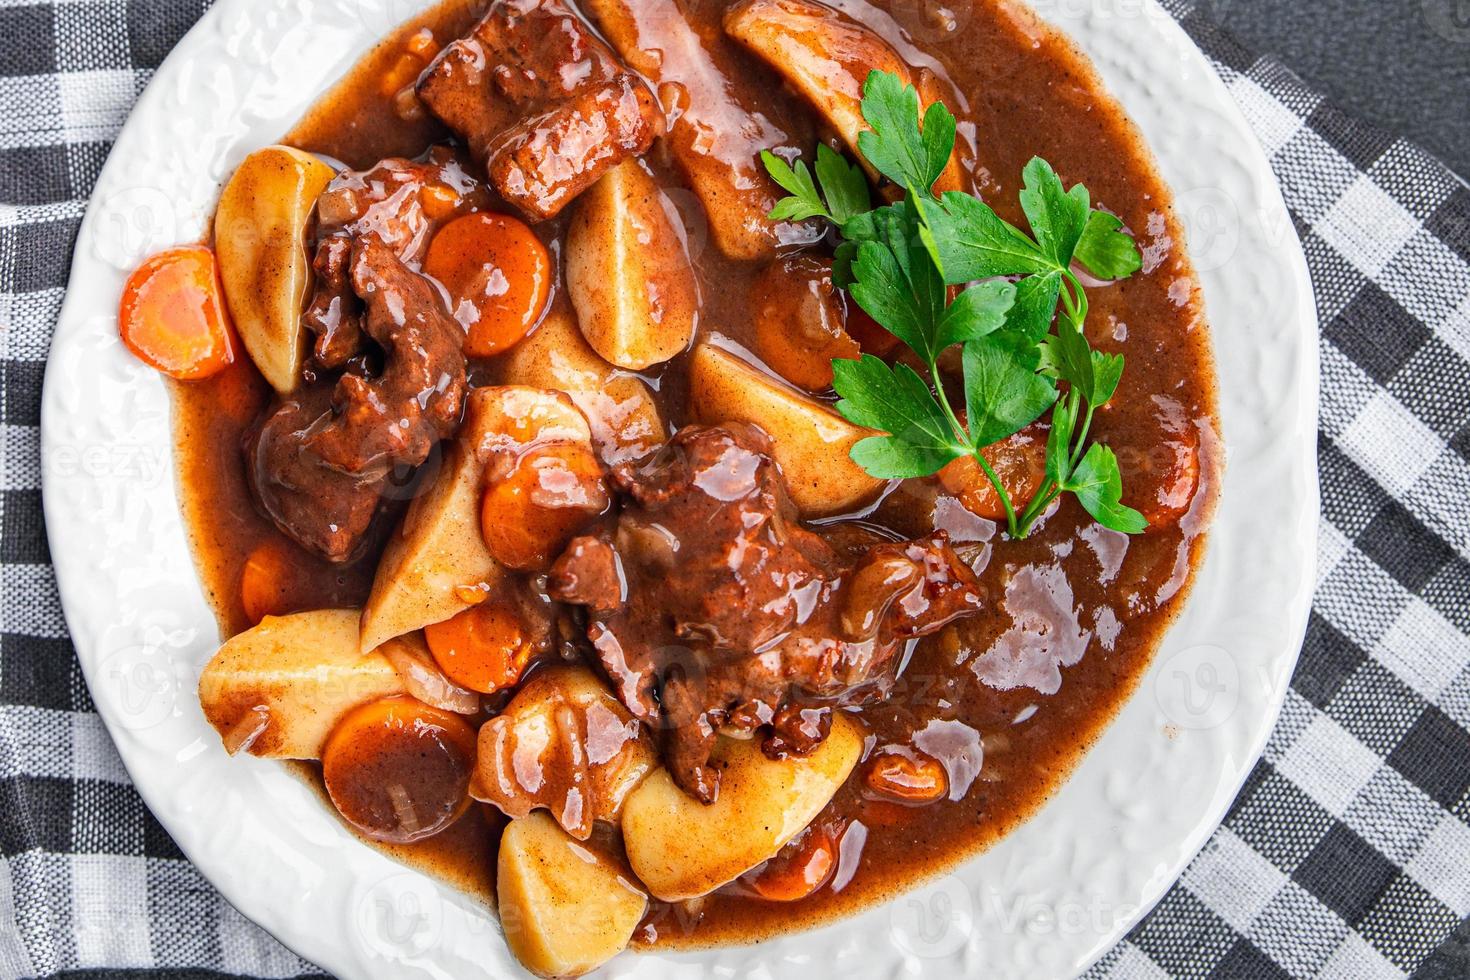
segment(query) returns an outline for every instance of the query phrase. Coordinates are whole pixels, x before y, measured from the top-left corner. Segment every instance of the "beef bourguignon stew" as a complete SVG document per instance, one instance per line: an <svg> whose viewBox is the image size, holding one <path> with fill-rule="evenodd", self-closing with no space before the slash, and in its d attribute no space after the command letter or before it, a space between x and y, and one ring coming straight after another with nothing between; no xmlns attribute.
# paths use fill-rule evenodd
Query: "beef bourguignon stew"
<svg viewBox="0 0 1470 980"><path fill-rule="evenodd" d="M209 239L152 257L127 283L119 323L127 347L172 378L184 517L226 641L200 677L201 706L229 752L292 761L361 838L487 899L524 966L543 976L580 975L632 946L744 941L811 924L891 894L997 840L1045 800L1127 696L1189 590L1222 467L1203 304L1163 187L1129 122L1076 51L1014 0L980 0L956 9L846 0L450 0L387 38L279 143L245 155L224 186Z"/></svg>

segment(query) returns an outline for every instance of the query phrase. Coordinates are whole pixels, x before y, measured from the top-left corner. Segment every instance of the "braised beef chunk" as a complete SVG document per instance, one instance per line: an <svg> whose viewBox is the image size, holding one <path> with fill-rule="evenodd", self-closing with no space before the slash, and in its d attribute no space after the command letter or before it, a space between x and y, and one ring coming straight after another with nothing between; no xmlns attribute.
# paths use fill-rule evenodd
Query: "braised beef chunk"
<svg viewBox="0 0 1470 980"><path fill-rule="evenodd" d="M336 379L318 378L301 397L280 403L247 439L248 474L256 501L286 535L329 560L343 562L356 555L372 520L389 470L416 468L458 425L466 387L463 328L448 315L439 289L414 269L439 225L488 202L488 194L445 148L434 148L421 160L387 159L368 171L343 173L331 183L318 201L320 243L313 263L318 281L302 322L317 335L313 358L316 371L343 370Z"/></svg>
<svg viewBox="0 0 1470 980"><path fill-rule="evenodd" d="M659 111L648 88L625 72L607 83L583 92L502 132L493 142L488 161L489 177L506 201L537 221L555 216L570 201L593 184L607 170L626 157L643 152L656 134L649 123Z"/></svg>
<svg viewBox="0 0 1470 980"><path fill-rule="evenodd" d="M628 71L563 0L496 0L471 34L448 45L419 81L418 96L442 121L462 137L504 198L535 221L552 217L606 171L628 157L644 154L663 127L662 111L642 80Z"/></svg>
<svg viewBox="0 0 1470 980"><path fill-rule="evenodd" d="M256 499L281 530L307 548L337 563L353 558L370 523L388 471L395 466L416 467L426 459L436 443L450 435L459 422L466 383L462 328L446 314L435 287L410 269L380 240L366 235L353 246L351 282L355 299L363 304L363 332L383 349L383 367L375 377L350 369L338 379L327 404L318 393L329 389L319 385L305 389L315 397L283 401L247 441L250 480Z"/></svg>
<svg viewBox="0 0 1470 980"><path fill-rule="evenodd" d="M733 424L716 428L688 427L647 464L617 468L613 477L626 503L615 527L575 541L550 572L552 597L589 607L588 636L624 703L635 715L665 732L665 761L683 789L707 803L717 798L719 773L707 764L717 733L765 733L765 751L774 757L809 752L825 737L831 708L881 695L892 678L901 642L931 633L981 606L975 574L950 550L943 532L921 541L875 543L856 562L843 558L822 536L800 525L764 432L750 425Z"/></svg>
<svg viewBox="0 0 1470 980"><path fill-rule="evenodd" d="M260 426L247 432L245 447L247 481L258 505L282 531L310 551L336 563L348 560L357 554L375 514L385 481L381 476L353 475L329 468L306 446L315 427L331 417L330 388L308 387L281 403Z"/></svg>
<svg viewBox="0 0 1470 980"><path fill-rule="evenodd" d="M434 230L451 218L485 206L490 198L484 187L467 173L453 152L444 147L433 147L421 160L386 159L367 171L345 171L331 182L318 201L318 244L313 263L315 286L302 321L316 337L313 355L316 365L327 370L339 369L363 350L362 307L351 285L352 242L367 236L387 245L400 259L416 265L426 250Z"/></svg>
<svg viewBox="0 0 1470 980"><path fill-rule="evenodd" d="M383 349L384 363L379 376L371 378L352 373L342 375L335 388L332 418L314 430L305 444L328 466L349 474L381 474L394 465L416 466L427 458L434 445L454 432L460 417L466 385L463 329L446 313L440 296L427 279L411 271L388 247L372 236L356 240L351 276L355 294L364 302L363 331Z"/></svg>
<svg viewBox="0 0 1470 980"><path fill-rule="evenodd" d="M315 285L311 299L303 315L303 324L316 338L313 348L313 359L318 366L330 370L343 367L363 349L363 337L357 300L350 283L351 239L345 236L328 237L319 245L312 264L315 277Z"/></svg>

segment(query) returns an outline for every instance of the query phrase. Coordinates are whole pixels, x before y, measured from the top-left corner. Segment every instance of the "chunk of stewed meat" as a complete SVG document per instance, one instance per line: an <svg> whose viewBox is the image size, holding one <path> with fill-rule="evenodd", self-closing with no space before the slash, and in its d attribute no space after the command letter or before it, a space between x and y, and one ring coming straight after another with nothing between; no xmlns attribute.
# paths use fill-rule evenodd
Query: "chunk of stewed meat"
<svg viewBox="0 0 1470 980"><path fill-rule="evenodd" d="M387 474L394 468L416 468L458 424L466 383L462 328L446 314L438 294L428 281L410 270L388 246L372 236L358 239L353 249L351 281L355 300L363 303L362 329L384 351L381 369L371 374L359 363L338 378L327 403L324 385L310 386L311 397L282 401L247 440L248 474L256 500L282 531L308 549L336 563L351 559L357 552L370 523Z"/></svg>
<svg viewBox="0 0 1470 980"><path fill-rule="evenodd" d="M332 418L323 422L307 440L306 447L330 467L351 474L383 473L395 465L418 466L438 442L452 434L459 421L466 384L462 328L446 313L440 296L427 279L411 271L387 245L370 236L357 239L351 274L354 292L364 302L363 330L384 352L383 368L375 378L349 372L340 378L335 389Z"/></svg>
<svg viewBox="0 0 1470 980"><path fill-rule="evenodd" d="M281 530L307 550L337 563L349 560L357 555L376 513L386 480L382 475L353 475L329 468L317 454L305 448L312 431L325 419L331 419L331 388L307 385L280 403L264 421L246 434L245 448L247 481L258 506Z"/></svg>
<svg viewBox="0 0 1470 980"><path fill-rule="evenodd" d="M484 165L499 193L535 221L552 217L607 170L629 157L643 154L662 130L663 115L647 86L624 67L564 0L496 0L470 34L448 45L419 81L418 95L427 107L466 142L475 158Z"/></svg>
<svg viewBox="0 0 1470 980"><path fill-rule="evenodd" d="M330 371L340 368L363 350L362 304L351 286L353 242L370 237L389 247L397 257L417 269L436 230L455 217L486 206L490 198L484 186L469 175L453 152L445 147L434 147L421 160L386 159L367 171L345 171L330 183L318 200L317 246L313 260L315 284L302 321L316 338L313 356L317 366Z"/></svg>
<svg viewBox="0 0 1470 980"><path fill-rule="evenodd" d="M824 537L799 523L764 432L752 426L735 424L716 428L687 427L650 462L613 471L624 505L615 526L576 540L553 568L549 580L552 597L588 608L588 636L623 703L638 717L663 731L665 761L681 788L707 803L718 796L719 772L707 763L718 733L764 736L763 749L773 758L809 752L825 738L832 707L878 696L891 684L899 646L980 608L980 587L972 571L950 549L943 533L915 542L880 542L863 549L856 560L842 556Z"/></svg>

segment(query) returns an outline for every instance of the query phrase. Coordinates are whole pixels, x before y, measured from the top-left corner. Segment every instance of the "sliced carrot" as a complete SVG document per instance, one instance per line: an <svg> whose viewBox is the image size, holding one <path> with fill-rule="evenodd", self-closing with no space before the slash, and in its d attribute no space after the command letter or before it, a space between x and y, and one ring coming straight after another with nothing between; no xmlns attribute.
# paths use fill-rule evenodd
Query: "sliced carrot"
<svg viewBox="0 0 1470 980"><path fill-rule="evenodd" d="M899 339L881 326L849 297L845 328L846 332L860 347L863 353L885 358L899 345Z"/></svg>
<svg viewBox="0 0 1470 980"><path fill-rule="evenodd" d="M280 615L292 611L293 573L292 546L280 538L271 538L252 550L241 571L240 596L244 612L252 624L257 624L268 615Z"/></svg>
<svg viewBox="0 0 1470 980"><path fill-rule="evenodd" d="M745 884L763 899L773 902L792 902L806 898L822 887L830 878L836 867L838 856L838 843L826 828L812 826L790 842L773 858L756 871L746 877Z"/></svg>
<svg viewBox="0 0 1470 980"><path fill-rule="evenodd" d="M473 357L489 357L514 347L539 321L549 294L552 272L548 251L527 224L507 215L481 212L461 217L444 226L432 241L423 266L425 272L443 284L452 298L454 315L468 331L465 352Z"/></svg>
<svg viewBox="0 0 1470 980"><path fill-rule="evenodd" d="M760 273L753 287L754 351L769 367L796 386L816 393L833 386L833 360L860 358L860 345L845 332L846 315L842 298L832 285L830 263L796 255L779 260Z"/></svg>
<svg viewBox="0 0 1470 980"><path fill-rule="evenodd" d="M1149 522L1149 530L1158 531L1174 527L1189 510L1197 492L1200 480L1199 440L1191 435L1162 441L1143 451L1122 447L1117 452L1125 489L1125 502L1133 504Z"/></svg>
<svg viewBox="0 0 1470 980"><path fill-rule="evenodd" d="M151 257L132 274L125 285L119 311L119 328L122 341L141 361L178 380L199 380L219 372L233 361L235 341L225 310L214 252L201 245L168 250Z"/></svg>
<svg viewBox="0 0 1470 980"><path fill-rule="evenodd" d="M599 460L589 446L571 442L536 445L525 451L503 477L489 481L482 499L481 518L482 534L491 555L504 565L522 571L546 570L577 532L609 506Z"/></svg>
<svg viewBox="0 0 1470 980"><path fill-rule="evenodd" d="M995 472L1015 508L1023 507L1039 489L1046 473L1046 430L1033 425L996 444L982 450L982 454ZM1006 519L1005 509L999 495L974 457L963 457L947 465L939 474L941 484L949 493L954 494L966 509L978 516L1000 522Z"/></svg>
<svg viewBox="0 0 1470 980"><path fill-rule="evenodd" d="M533 645L516 610L507 603L489 599L447 620L425 628L425 637L431 653L444 673L457 684L480 693L487 694L508 688L517 683L528 664L533 651Z"/></svg>
<svg viewBox="0 0 1470 980"><path fill-rule="evenodd" d="M464 202L463 196L452 187L441 183L429 183L424 186L420 193L420 200L425 213L432 221L440 221L454 216L458 211Z"/></svg>
<svg viewBox="0 0 1470 980"><path fill-rule="evenodd" d="M468 787L476 749L476 732L462 717L405 696L393 696L358 706L340 721L329 736L322 755L323 775L329 797L344 819L369 838L396 843L408 843L441 832L465 812L469 804Z"/></svg>
<svg viewBox="0 0 1470 980"><path fill-rule="evenodd" d="M911 806L921 806L936 802L949 794L948 774L939 761L916 751L898 748L872 756L864 766L863 778L865 790L878 797Z"/></svg>
<svg viewBox="0 0 1470 980"><path fill-rule="evenodd" d="M424 61L412 53L405 52L379 77L379 93L385 97L393 96L403 88L413 83L424 68Z"/></svg>

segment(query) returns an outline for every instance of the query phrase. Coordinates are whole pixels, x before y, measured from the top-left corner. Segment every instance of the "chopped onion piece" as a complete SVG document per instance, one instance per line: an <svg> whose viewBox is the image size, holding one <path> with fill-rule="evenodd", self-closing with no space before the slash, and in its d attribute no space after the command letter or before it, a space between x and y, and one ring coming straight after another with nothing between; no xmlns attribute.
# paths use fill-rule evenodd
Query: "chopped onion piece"
<svg viewBox="0 0 1470 980"><path fill-rule="evenodd" d="M425 703L437 708L459 714L472 715L480 710L480 695L456 684L444 674L421 641L415 642L406 637L400 637L385 644L378 649L388 659L404 682L407 693Z"/></svg>
<svg viewBox="0 0 1470 980"><path fill-rule="evenodd" d="M239 718L222 737L224 747L228 754L232 756L243 751L247 752L259 737L270 725L270 711L268 705L261 704L252 708Z"/></svg>

